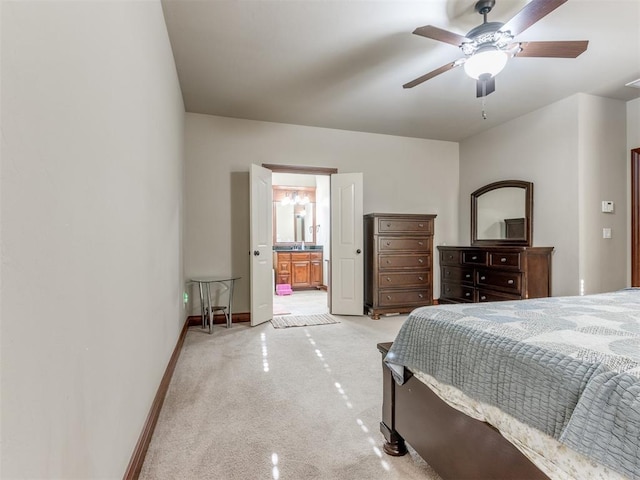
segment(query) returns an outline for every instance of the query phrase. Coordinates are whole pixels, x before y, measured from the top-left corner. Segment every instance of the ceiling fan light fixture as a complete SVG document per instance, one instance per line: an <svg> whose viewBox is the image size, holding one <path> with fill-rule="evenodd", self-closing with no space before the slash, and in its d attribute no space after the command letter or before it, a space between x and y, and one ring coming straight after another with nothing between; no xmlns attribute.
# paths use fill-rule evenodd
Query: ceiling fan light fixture
<svg viewBox="0 0 640 480"><path fill-rule="evenodd" d="M472 78L477 80L482 74L488 74L493 77L503 70L506 65L508 58L506 53L492 46L485 47L482 47L474 54L465 61L464 66L466 74Z"/></svg>

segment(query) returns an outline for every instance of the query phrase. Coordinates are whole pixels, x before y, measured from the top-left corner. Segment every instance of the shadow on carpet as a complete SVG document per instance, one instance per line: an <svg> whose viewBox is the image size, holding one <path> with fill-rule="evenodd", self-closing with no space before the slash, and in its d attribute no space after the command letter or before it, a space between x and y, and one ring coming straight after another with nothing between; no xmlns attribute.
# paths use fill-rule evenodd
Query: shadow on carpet
<svg viewBox="0 0 640 480"><path fill-rule="evenodd" d="M303 326L323 325L330 324L340 323L336 318L329 314L313 314L311 315L298 315L276 316L271 320L271 322L274 328L283 328Z"/></svg>

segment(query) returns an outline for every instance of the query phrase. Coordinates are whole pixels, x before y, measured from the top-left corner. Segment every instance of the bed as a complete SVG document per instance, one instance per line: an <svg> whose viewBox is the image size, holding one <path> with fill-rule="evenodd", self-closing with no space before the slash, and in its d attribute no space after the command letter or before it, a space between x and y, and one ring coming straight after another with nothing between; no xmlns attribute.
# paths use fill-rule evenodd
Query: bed
<svg viewBox="0 0 640 480"><path fill-rule="evenodd" d="M474 304L456 304L417 308L410 314L392 343L377 345L383 356L383 405L381 429L386 441L384 451L392 456L405 454L407 442L445 479L483 478L542 479L640 479L640 288L630 288L605 294Z"/></svg>

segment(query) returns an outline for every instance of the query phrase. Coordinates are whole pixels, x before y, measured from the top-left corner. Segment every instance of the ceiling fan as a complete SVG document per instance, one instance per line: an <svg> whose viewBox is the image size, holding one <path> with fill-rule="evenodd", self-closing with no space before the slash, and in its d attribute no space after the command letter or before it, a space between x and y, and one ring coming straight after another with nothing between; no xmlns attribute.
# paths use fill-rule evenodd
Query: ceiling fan
<svg viewBox="0 0 640 480"><path fill-rule="evenodd" d="M505 66L510 57L540 57L575 58L588 49L588 41L553 41L513 42L514 38L535 23L567 1L568 0L533 0L506 23L487 21L487 16L495 4L495 0L479 0L475 5L475 11L483 16L483 23L469 31L465 36L430 25L417 28L412 33L418 35L458 46L462 51L464 57L447 64L403 85L404 88L411 88L463 64L466 74L477 80L476 97L484 97L495 91L495 77Z"/></svg>

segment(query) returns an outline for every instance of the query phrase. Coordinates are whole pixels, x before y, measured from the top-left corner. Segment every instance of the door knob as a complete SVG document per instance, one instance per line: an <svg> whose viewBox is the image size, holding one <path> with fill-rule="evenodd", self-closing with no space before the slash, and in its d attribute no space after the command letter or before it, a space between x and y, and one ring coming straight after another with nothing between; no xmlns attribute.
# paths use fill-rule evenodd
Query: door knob
<svg viewBox="0 0 640 480"><path fill-rule="evenodd" d="M362 253L361 252L361 249L357 249L356 252L358 254Z"/></svg>
<svg viewBox="0 0 640 480"><path fill-rule="evenodd" d="M259 256L260 254L259 250L254 250L253 255L255 256Z"/></svg>

